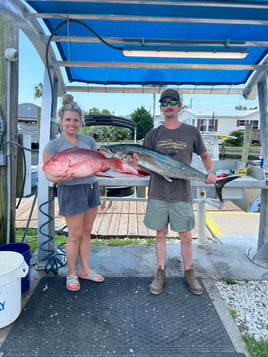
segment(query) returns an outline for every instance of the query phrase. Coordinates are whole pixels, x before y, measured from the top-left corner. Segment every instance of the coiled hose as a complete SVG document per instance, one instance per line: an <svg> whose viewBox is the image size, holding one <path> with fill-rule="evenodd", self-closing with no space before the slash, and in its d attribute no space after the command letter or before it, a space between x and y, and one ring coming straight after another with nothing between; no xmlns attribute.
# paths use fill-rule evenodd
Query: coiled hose
<svg viewBox="0 0 268 357"><path fill-rule="evenodd" d="M46 273L52 272L56 274L58 273L58 269L66 264L66 256L65 251L61 248L60 247L61 252L55 250L55 248L53 245L53 249L45 248L44 247L45 245L49 245L50 243L54 238L53 236L49 235L43 231L43 228L50 223L53 219L53 218L42 209L42 207L49 204L54 201L56 194L56 186L54 186L53 191L53 195L51 199L43 203L39 206L39 211L43 214L49 219L39 227L39 233L48 238L47 240L43 242L40 246L40 250L47 252L47 255L41 259L42 262L46 261L46 264L44 269ZM61 257L62 259L59 258Z"/></svg>

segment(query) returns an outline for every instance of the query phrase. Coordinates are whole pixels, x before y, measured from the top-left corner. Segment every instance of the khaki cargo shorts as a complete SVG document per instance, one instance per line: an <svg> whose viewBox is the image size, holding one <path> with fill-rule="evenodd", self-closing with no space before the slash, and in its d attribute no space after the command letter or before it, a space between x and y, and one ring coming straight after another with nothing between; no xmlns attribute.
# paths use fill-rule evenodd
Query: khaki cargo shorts
<svg viewBox="0 0 268 357"><path fill-rule="evenodd" d="M149 199L147 204L146 213L144 220L146 227L153 230L161 230L165 228L170 224L170 230L177 232L182 232L191 231L195 226L195 222L192 202L169 202L153 199Z"/></svg>

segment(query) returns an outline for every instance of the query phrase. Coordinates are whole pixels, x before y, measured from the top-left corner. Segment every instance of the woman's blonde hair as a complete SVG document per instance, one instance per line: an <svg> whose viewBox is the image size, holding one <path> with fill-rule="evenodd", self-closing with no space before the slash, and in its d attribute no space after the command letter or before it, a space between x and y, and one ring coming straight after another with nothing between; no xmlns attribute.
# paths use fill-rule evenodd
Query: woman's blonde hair
<svg viewBox="0 0 268 357"><path fill-rule="evenodd" d="M68 94L65 94L62 101L62 107L59 109L58 114L60 119L62 119L65 111L74 111L78 113L80 118L81 124L83 121L83 113L81 109L77 103L73 101L74 97L72 95Z"/></svg>

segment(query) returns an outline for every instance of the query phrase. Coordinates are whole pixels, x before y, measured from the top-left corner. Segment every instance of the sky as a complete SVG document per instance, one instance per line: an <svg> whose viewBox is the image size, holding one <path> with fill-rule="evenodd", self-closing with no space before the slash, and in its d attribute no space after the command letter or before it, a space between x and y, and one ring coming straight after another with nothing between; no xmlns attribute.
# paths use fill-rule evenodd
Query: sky
<svg viewBox="0 0 268 357"><path fill-rule="evenodd" d="M74 96L74 100L80 105L83 110L87 111L92 108L98 108L100 111L106 109L110 111L113 115L122 116L128 116L134 111L142 106L153 115L153 94L145 94L89 93L70 93ZM19 49L19 103L24 103L29 102L41 105L41 99L34 99L34 87L43 81L44 71L44 65L36 50L24 33L20 30ZM183 94L183 104L195 109L228 110L232 110L237 106L241 105L250 108L258 106L258 98L251 100L245 100L241 95L203 95L197 94L193 95ZM63 75L66 85L77 85L74 83L68 83L67 76ZM155 97L157 102L156 110L156 114L160 112L158 104L159 96ZM60 97L58 105L61 105L61 99Z"/></svg>

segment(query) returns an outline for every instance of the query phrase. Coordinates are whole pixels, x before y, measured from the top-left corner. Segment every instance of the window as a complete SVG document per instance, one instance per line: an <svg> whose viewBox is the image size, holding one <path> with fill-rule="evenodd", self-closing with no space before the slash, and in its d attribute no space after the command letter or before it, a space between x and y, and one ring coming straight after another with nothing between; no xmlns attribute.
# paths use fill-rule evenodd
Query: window
<svg viewBox="0 0 268 357"><path fill-rule="evenodd" d="M215 120L213 119L209 119L208 122L208 131L211 132L215 131Z"/></svg>
<svg viewBox="0 0 268 357"><path fill-rule="evenodd" d="M254 120L253 123L253 129L258 129L258 124L259 124L258 120Z"/></svg>
<svg viewBox="0 0 268 357"><path fill-rule="evenodd" d="M214 119L202 119L199 121L200 125L199 130L202 132L214 132L216 128L215 129L216 124L216 120Z"/></svg>
<svg viewBox="0 0 268 357"><path fill-rule="evenodd" d="M205 132L206 130L206 120L205 119L201 119L200 122L200 130L201 132Z"/></svg>

